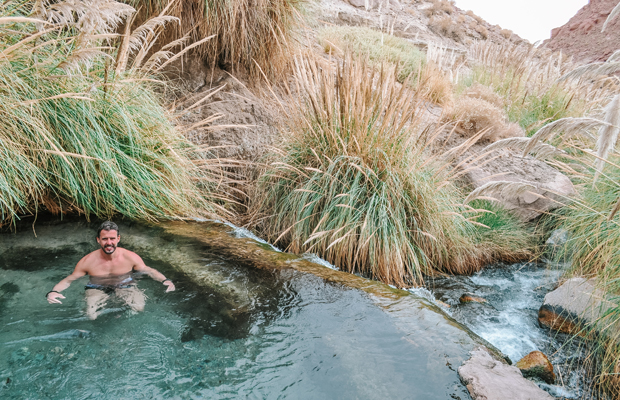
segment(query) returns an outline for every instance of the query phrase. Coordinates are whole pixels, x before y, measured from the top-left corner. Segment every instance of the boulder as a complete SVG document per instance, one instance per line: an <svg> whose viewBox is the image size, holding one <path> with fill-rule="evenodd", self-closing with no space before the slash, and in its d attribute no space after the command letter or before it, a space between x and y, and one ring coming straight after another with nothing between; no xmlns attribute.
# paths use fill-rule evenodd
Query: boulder
<svg viewBox="0 0 620 400"><path fill-rule="evenodd" d="M553 397L540 388L534 383L524 378L521 372L517 367L508 365L494 358L485 347L478 347L470 352L471 357L457 369L461 380L466 386L474 400L503 400L507 399L516 400L553 400Z"/></svg>
<svg viewBox="0 0 620 400"><path fill-rule="evenodd" d="M469 294L463 294L459 299L460 304L461 303L469 303L473 302L482 303L486 303L487 301L486 299Z"/></svg>
<svg viewBox="0 0 620 400"><path fill-rule="evenodd" d="M350 4L355 7L361 8L365 8L366 6L367 0L348 0L349 4ZM372 0L368 1L372 4Z"/></svg>
<svg viewBox="0 0 620 400"><path fill-rule="evenodd" d="M545 354L539 351L532 351L517 362L515 366L522 372L523 376L531 378L539 378L549 384L553 384L555 381L555 376L553 366Z"/></svg>
<svg viewBox="0 0 620 400"><path fill-rule="evenodd" d="M464 166L467 179L475 189L488 183L504 181L511 182L518 182L531 185L535 188L516 195L504 192L498 189L497 193L490 193L485 195L496 198L506 209L511 211L523 221L529 221L566 203L567 199L576 193L574 187L569 178L544 162L529 156L523 157L512 150L504 149L499 151L498 155L487 162L479 163L475 165L469 164Z"/></svg>
<svg viewBox="0 0 620 400"><path fill-rule="evenodd" d="M547 294L540 309L538 318L541 325L565 333L578 333L583 327L606 323L601 318L610 308L615 307L614 303L605 299L605 294L603 290L598 288L594 279L578 278L572 278L565 282L555 290Z"/></svg>

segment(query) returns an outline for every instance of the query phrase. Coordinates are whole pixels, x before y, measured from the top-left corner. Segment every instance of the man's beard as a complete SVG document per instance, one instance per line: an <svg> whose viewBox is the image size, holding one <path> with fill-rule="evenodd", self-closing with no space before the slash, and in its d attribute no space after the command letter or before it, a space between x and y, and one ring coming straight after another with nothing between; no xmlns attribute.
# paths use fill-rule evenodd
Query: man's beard
<svg viewBox="0 0 620 400"><path fill-rule="evenodd" d="M105 245L107 246L102 246L102 250L107 254L113 254L116 249L116 245Z"/></svg>

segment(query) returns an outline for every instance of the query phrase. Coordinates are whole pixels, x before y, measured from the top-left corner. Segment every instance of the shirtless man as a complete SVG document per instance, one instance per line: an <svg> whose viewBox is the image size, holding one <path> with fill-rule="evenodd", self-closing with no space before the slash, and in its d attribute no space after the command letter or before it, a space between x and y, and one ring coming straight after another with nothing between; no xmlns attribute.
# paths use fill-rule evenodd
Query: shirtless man
<svg viewBox="0 0 620 400"><path fill-rule="evenodd" d="M96 239L101 248L90 253L82 258L77 264L72 274L68 276L55 285L51 291L47 293L46 298L50 304L56 303L62 304L60 300L66 298L60 292L68 288L73 281L86 275L90 275L90 280L86 287L87 316L91 319L96 319L100 308L104 306L111 293L114 293L135 311L143 311L145 306L145 294L137 288L131 274L135 271L145 273L155 280L162 282L167 287L166 292L174 291L175 287L172 281L156 270L147 266L137 254L123 248L116 248L120 240L119 227L114 223L106 220L99 228Z"/></svg>

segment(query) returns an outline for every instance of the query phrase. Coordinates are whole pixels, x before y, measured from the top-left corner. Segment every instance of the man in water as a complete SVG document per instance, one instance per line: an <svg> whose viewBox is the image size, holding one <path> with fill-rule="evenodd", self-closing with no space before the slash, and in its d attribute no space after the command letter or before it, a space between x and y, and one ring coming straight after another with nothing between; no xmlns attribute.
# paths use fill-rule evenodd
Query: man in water
<svg viewBox="0 0 620 400"><path fill-rule="evenodd" d="M172 281L156 270L147 266L137 254L123 248L117 248L120 238L119 228L114 222L106 221L99 227L96 239L101 248L90 253L82 258L77 264L72 274L68 276L55 285L51 291L47 293L46 298L50 304L56 303L62 304L60 300L66 298L60 292L68 288L73 281L85 275L90 275L90 280L86 287L87 316L91 319L96 319L100 308L104 306L111 293L114 293L135 311L143 311L145 306L145 294L137 288L136 284L132 277L132 271L145 273L155 280L159 281L167 287L166 292L174 291L175 287Z"/></svg>

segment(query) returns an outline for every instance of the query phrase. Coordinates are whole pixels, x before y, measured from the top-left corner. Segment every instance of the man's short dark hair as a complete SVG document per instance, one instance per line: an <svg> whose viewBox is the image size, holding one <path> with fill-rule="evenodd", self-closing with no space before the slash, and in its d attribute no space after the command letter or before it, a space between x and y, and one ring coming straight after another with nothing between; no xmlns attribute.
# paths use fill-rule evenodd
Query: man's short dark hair
<svg viewBox="0 0 620 400"><path fill-rule="evenodd" d="M108 231L115 230L117 231L117 235L120 235L120 231L117 225L113 222L109 221L104 221L99 227L97 233L97 238L101 237L100 236L100 232L103 230Z"/></svg>

